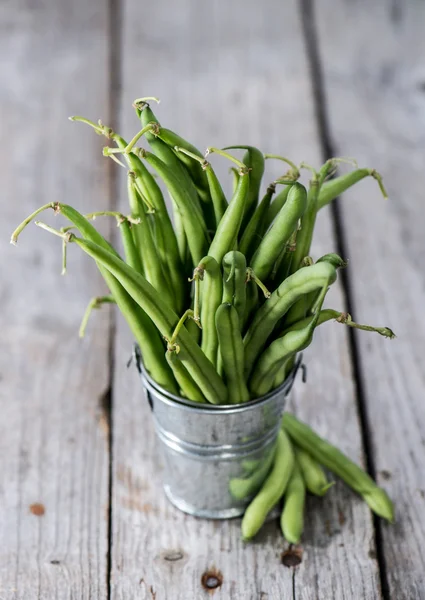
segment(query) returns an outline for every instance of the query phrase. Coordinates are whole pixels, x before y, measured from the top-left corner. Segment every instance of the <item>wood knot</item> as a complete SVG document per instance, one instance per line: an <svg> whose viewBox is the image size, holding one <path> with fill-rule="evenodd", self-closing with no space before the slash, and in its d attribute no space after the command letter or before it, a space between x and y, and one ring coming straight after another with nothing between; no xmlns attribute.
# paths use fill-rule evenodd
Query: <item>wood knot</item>
<svg viewBox="0 0 425 600"><path fill-rule="evenodd" d="M29 506L30 512L36 516L43 516L45 513L45 508L43 504L39 503L34 503Z"/></svg>
<svg viewBox="0 0 425 600"><path fill-rule="evenodd" d="M223 582L223 577L222 573L218 570L213 568L204 573L201 578L201 583L203 588L209 592L214 592L215 589L220 588Z"/></svg>
<svg viewBox="0 0 425 600"><path fill-rule="evenodd" d="M301 548L290 548L281 554L281 561L284 566L289 567L294 567L299 565L302 561L303 549Z"/></svg>

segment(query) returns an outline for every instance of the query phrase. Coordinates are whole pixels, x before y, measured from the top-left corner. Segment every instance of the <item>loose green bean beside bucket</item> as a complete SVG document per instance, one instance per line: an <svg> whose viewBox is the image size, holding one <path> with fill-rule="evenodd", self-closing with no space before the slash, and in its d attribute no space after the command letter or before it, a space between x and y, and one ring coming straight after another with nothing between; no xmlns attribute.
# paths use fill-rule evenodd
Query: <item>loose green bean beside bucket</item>
<svg viewBox="0 0 425 600"><path fill-rule="evenodd" d="M141 351L145 370L157 385L197 407L210 404L227 406L248 403L274 391L290 373L297 354L311 344L316 327L330 321L393 339L394 333L387 327L358 324L347 312L323 307L328 290L337 280L337 270L348 263L329 249L329 254L316 258L311 251L317 213L339 195L368 176L375 178L385 198L386 194L381 177L373 168L356 168L334 177L336 168L344 159L330 159L317 169L274 154L267 154L252 145L228 144L223 149L209 146L205 156L184 136L162 126L150 108L148 98L139 98L133 103L142 127L129 142L103 123L72 116L71 120L85 123L116 145L102 149L105 159L110 158L127 170L129 217L112 211L90 212L94 207L87 207L86 216L61 201L44 205L27 217L11 235L13 244L31 221L62 239L63 269L65 273L67 245L75 246L94 260L110 292L90 301L79 332L84 335L92 309L99 309L105 304L115 304L124 316ZM394 518L394 506L385 491L360 467L291 414L285 413L274 446L270 448L264 461L247 470L246 478L235 478L229 486L232 497L249 502L241 527L244 541L256 536L273 506L283 498L280 528L289 543L298 543L302 537L306 492L325 497L334 492L324 468L332 472L362 497L376 514L392 522ZM120 227L124 256L89 221L101 214L115 216ZM266 177L269 158L283 161L291 168L274 181ZM60 230L35 219L49 209L67 220ZM223 180L217 176L216 162L230 160L236 167ZM313 171L309 181L301 182L303 168ZM284 186L273 199L278 184Z"/></svg>

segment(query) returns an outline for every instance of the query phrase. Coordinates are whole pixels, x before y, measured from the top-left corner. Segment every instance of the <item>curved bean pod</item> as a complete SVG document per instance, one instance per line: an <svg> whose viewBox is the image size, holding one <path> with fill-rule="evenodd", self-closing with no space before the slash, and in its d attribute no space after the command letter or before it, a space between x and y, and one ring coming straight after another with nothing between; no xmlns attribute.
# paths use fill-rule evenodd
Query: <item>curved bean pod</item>
<svg viewBox="0 0 425 600"><path fill-rule="evenodd" d="M284 507L282 512L280 521L282 533L287 541L291 544L295 544L299 543L304 527L304 512L306 493L306 488L300 468L297 463L297 457L295 456L294 464L291 476L286 489L284 497Z"/></svg>
<svg viewBox="0 0 425 600"><path fill-rule="evenodd" d="M237 311L231 304L223 303L218 308L215 315L216 325L219 342L219 348L223 363L223 367L226 379L230 404L237 404L249 401L249 393L243 375L243 369L244 361L243 357L244 351L242 337L240 331L240 325Z"/></svg>
<svg viewBox="0 0 425 600"><path fill-rule="evenodd" d="M293 183L290 187L288 198L272 225L264 237L253 257L251 267L259 278L263 280L269 276L273 268L274 263L278 258L283 246L285 245L293 232L297 228L299 220L303 217L306 210L307 204L307 193L305 187L298 183ZM296 249L293 254L296 255Z"/></svg>
<svg viewBox="0 0 425 600"><path fill-rule="evenodd" d="M166 359L172 370L178 385L184 397L195 402L206 402L198 386L190 375L178 356L176 349L168 349L166 353Z"/></svg>
<svg viewBox="0 0 425 600"><path fill-rule="evenodd" d="M394 523L394 509L393 504L385 491L377 485L367 473L334 446L319 436L308 426L289 413L285 413L282 421L284 429L295 443L311 455L314 459L334 473L356 492L362 496L374 513Z"/></svg>
<svg viewBox="0 0 425 600"><path fill-rule="evenodd" d="M270 296L256 313L252 323L244 339L245 353L245 377L248 379L257 358L263 349L276 324L292 305L304 295L330 284L336 280L336 269L328 263L321 263L308 267L304 267L286 279Z"/></svg>
<svg viewBox="0 0 425 600"><path fill-rule="evenodd" d="M251 218L254 212L258 202L261 183L265 168L265 161L263 153L253 146L248 146L238 145L236 146L230 146L224 149L243 149L247 150L242 161L250 171L250 182L249 191L247 195L241 226L241 231L244 231L246 226Z"/></svg>
<svg viewBox="0 0 425 600"><path fill-rule="evenodd" d="M324 496L329 489L329 488L333 486L335 482L329 482L323 469L319 463L309 454L304 450L298 447L294 447L296 459L301 471L307 490L311 493L317 496Z"/></svg>
<svg viewBox="0 0 425 600"><path fill-rule="evenodd" d="M240 326L242 326L245 314L246 300L246 261L245 257L241 252L235 251L230 251L223 257L223 302L231 304L236 308L238 314Z"/></svg>
<svg viewBox="0 0 425 600"><path fill-rule="evenodd" d="M196 270L199 274L202 283L201 292L202 301L201 306L201 318L202 330L201 349L214 366L217 366L219 341L216 327L215 318L216 312L222 301L223 286L221 273L219 265L214 258L210 256L206 256L200 262Z"/></svg>
<svg viewBox="0 0 425 600"><path fill-rule="evenodd" d="M208 255L214 257L218 264L221 264L223 258L226 253L234 248L241 225L250 184L248 171L244 168L240 168L240 177L237 188L217 228L217 230L208 251Z"/></svg>
<svg viewBox="0 0 425 600"><path fill-rule="evenodd" d="M385 199L388 198L385 188L384 188L381 175L374 169L361 168L340 176L324 183L319 194L317 204L317 211L324 207L347 190L347 189L368 176L375 178Z"/></svg>
<svg viewBox="0 0 425 600"><path fill-rule="evenodd" d="M265 521L267 515L273 507L280 499L283 496L292 472L294 461L294 455L291 443L285 432L281 429L278 434L276 450L274 463L271 471L259 492L247 508L243 518L241 526L243 539L248 540L255 536Z"/></svg>

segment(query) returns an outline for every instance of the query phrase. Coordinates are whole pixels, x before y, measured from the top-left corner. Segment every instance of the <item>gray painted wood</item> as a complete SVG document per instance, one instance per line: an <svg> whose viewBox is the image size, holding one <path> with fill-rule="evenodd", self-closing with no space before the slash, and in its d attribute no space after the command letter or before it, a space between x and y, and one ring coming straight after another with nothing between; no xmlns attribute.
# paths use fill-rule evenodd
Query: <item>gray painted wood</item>
<svg viewBox="0 0 425 600"><path fill-rule="evenodd" d="M3 2L1 8L0 54L2 58L1 126L2 212L0 231L2 261L0 285L0 389L2 424L0 440L0 531L1 547L0 570L0 599L5 600L102 599L107 597L108 431L101 404L108 382L109 313L100 314L92 321L86 340L78 340L79 321L90 295L104 291L95 267L74 248L69 251L69 276L61 277L61 241L30 224L15 249L8 244L12 230L25 216L44 203L59 200L72 203L83 210L108 207L107 171L93 135L66 120L71 113L95 114L99 108L107 109L108 87L107 4L97 0L91 3ZM47 214L42 218L57 226L62 220Z"/></svg>
<svg viewBox="0 0 425 600"><path fill-rule="evenodd" d="M125 367L131 348L131 338L122 320L118 319L115 349L113 479L112 598L200 599L210 597L201 585L201 576L209 570L218 569L224 579L214 598L253 599L302 598L380 598L380 593L370 514L365 505L338 484L325 500L310 501L302 564L295 571L282 565L280 556L287 548L275 520L270 521L252 545L243 545L240 540L240 521L214 522L196 519L178 512L165 500L161 487L161 465L157 457L151 415L134 368L129 371ZM286 154L298 161L305 160L319 165L319 147L309 80L296 3L283 3L231 2L224 11L222 3L212 2L207 5L187 0L177 5L151 4L148 13L138 1L123 4L123 63L120 129L128 139L137 131L138 123L131 113L131 100L142 95L158 95L163 101L155 110L161 121L204 148L207 144L254 143L266 151ZM294 404L296 412L355 459L363 460L346 331L335 323L323 330L308 357L309 383L297 387ZM321 216L315 251L316 257L335 248L329 215ZM340 288L335 289L332 305L343 306ZM270 179L281 172L277 165L269 165Z"/></svg>
<svg viewBox="0 0 425 600"><path fill-rule="evenodd" d="M425 5L417 2L389 3L383 1L354 3L322 1L318 13L320 47L323 63L331 134L339 153L357 156L361 163L375 167L384 174L390 197L389 203L383 203L373 182L363 183L362 194L347 193L342 200L343 222L348 245L356 318L366 320L378 320L393 327L399 338L391 343L382 343L380 339L358 336L366 406L370 427L373 455L379 482L386 487L396 503L397 519L395 526L382 524L382 539L390 597L399 600L425 597L425 563L423 549L425 534L425 472L423 466L425 418L424 400L425 372L422 358L425 352L425 328L422 315L425 298L425 280L423 262L425 257L423 196L425 121L424 70L423 57L425 50L423 27L425 20Z"/></svg>

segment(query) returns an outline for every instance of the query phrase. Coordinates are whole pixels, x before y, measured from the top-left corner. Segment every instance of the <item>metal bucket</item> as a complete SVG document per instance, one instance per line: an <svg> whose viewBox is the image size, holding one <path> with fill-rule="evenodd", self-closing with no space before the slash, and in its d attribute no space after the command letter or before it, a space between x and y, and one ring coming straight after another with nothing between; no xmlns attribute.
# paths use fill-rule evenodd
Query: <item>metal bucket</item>
<svg viewBox="0 0 425 600"><path fill-rule="evenodd" d="M159 387L146 372L140 359L140 353L136 355L136 361L153 415L156 432L164 464L164 490L170 501L182 511L200 517L216 519L225 519L242 515L250 500L260 487L266 476L272 463L276 440L286 399L292 386L301 357L290 375L280 387L263 397L240 405L223 405L199 404L174 395Z"/></svg>

